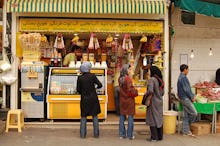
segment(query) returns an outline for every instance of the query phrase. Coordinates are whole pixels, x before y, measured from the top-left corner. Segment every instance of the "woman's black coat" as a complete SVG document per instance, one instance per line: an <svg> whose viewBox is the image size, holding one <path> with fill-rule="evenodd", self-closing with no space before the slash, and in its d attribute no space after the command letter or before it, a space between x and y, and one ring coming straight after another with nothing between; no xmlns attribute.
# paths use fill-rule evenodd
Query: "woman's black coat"
<svg viewBox="0 0 220 146"><path fill-rule="evenodd" d="M96 91L96 88L100 88L102 87L102 85L101 83L95 75L90 73L84 73L78 77L77 82L77 91L81 96L80 106L81 110L81 117L92 116L98 115L101 112L100 107L99 101L98 98ZM97 85L97 86L95 89L95 85Z"/></svg>

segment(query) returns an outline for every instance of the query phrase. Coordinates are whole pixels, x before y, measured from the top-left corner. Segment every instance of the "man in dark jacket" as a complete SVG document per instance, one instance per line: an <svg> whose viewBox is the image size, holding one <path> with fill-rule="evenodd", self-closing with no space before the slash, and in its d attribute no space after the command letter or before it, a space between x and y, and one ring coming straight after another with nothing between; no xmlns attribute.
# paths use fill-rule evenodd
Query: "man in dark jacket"
<svg viewBox="0 0 220 146"><path fill-rule="evenodd" d="M90 73L90 70L92 66L91 63L86 61L80 66L80 70L82 73L83 74L79 76L77 82L77 91L81 96L80 106L81 112L80 131L80 137L85 139L87 130L86 129L87 116L92 116L93 118L94 137L97 138L99 137L99 126L98 119L97 115L101 112L98 97L96 91L95 85L97 85L97 88L102 88L102 85L95 75Z"/></svg>

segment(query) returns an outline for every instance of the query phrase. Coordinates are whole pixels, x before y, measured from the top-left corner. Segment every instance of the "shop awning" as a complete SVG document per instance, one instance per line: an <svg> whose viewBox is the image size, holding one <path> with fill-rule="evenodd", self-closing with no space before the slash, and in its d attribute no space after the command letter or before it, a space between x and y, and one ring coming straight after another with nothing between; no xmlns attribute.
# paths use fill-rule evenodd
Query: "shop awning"
<svg viewBox="0 0 220 146"><path fill-rule="evenodd" d="M191 11L189 12L194 12L199 14L203 14L209 16L220 17L220 2L216 0L175 0L174 2L175 6L179 7L184 10Z"/></svg>
<svg viewBox="0 0 220 146"><path fill-rule="evenodd" d="M166 5L165 0L8 0L7 5L7 12L24 13L65 13L86 14L155 14L164 15L166 11Z"/></svg>

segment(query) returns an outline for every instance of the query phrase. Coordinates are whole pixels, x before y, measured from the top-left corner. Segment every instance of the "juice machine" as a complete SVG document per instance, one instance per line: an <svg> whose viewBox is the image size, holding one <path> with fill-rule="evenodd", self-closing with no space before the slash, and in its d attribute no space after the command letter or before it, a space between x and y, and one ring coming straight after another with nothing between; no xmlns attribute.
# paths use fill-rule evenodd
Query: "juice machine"
<svg viewBox="0 0 220 146"><path fill-rule="evenodd" d="M46 72L47 68L44 64L44 62L32 61L34 62L22 62L21 67L21 107L24 111L24 117L27 118L37 118L44 119L45 117L45 97L46 89L45 89L47 81L46 80Z"/></svg>

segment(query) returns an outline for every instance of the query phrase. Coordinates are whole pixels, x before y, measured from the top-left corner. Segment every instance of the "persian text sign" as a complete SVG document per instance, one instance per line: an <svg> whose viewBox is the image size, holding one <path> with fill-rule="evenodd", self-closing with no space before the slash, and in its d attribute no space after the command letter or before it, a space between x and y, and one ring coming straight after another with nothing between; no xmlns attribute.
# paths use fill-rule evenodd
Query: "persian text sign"
<svg viewBox="0 0 220 146"><path fill-rule="evenodd" d="M162 33L163 31L163 21L146 21L126 20L93 20L65 19L48 19L44 18L40 19L36 18L21 18L20 21L19 30L22 31L32 31L40 32L44 31L51 32L115 32L128 33L126 32L133 33Z"/></svg>

